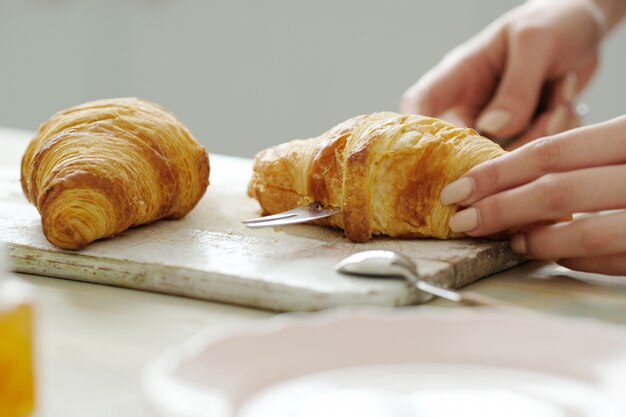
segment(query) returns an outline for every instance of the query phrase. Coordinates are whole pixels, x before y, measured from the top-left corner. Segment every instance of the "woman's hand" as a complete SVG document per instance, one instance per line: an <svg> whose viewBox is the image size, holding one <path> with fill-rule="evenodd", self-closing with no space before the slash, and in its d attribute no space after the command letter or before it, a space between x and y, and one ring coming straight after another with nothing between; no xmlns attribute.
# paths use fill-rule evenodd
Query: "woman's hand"
<svg viewBox="0 0 626 417"><path fill-rule="evenodd" d="M597 66L599 45L608 27L602 7L591 0L531 0L501 17L474 38L455 49L404 94L400 109L405 113L415 113L442 118L477 129L492 138L522 138L515 146L548 134L552 134L578 126L578 121L572 109L573 98L590 80Z"/></svg>
<svg viewBox="0 0 626 417"><path fill-rule="evenodd" d="M626 115L607 122L573 130L532 142L502 157L484 163L472 169L464 176L443 189L441 199L444 204L457 204L468 207L453 216L450 222L451 230L474 236L484 236L518 226L567 217L573 213L602 211L626 208ZM543 259L556 259L559 264L573 269L610 274L626 274L626 211L620 211L544 226L537 226L513 237L511 244L513 250L530 258Z"/></svg>

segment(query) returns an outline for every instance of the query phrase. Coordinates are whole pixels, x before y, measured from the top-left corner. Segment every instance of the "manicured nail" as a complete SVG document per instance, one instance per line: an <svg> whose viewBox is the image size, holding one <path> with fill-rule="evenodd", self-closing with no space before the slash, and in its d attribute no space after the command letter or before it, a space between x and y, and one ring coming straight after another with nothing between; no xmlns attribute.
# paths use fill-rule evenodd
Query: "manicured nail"
<svg viewBox="0 0 626 417"><path fill-rule="evenodd" d="M555 109L553 113L549 118L546 124L546 135L552 135L561 132L567 129L568 125L568 110L565 105L561 105Z"/></svg>
<svg viewBox="0 0 626 417"><path fill-rule="evenodd" d="M527 253L527 248L525 235L523 234L517 234L512 237L510 243L511 248L513 252L523 255Z"/></svg>
<svg viewBox="0 0 626 417"><path fill-rule="evenodd" d="M578 80L577 76L575 72L571 71L567 73L563 82L562 91L562 97L565 103L572 103L574 100L576 95L577 89Z"/></svg>
<svg viewBox="0 0 626 417"><path fill-rule="evenodd" d="M491 134L496 134L504 128L510 123L512 119L512 115L508 111L504 110L492 110L481 116L477 121L476 126L479 131L484 132Z"/></svg>
<svg viewBox="0 0 626 417"><path fill-rule="evenodd" d="M472 180L468 177L463 177L451 183L442 189L440 196L440 200L442 204L447 205L456 203L460 202L469 198L473 190L473 184Z"/></svg>
<svg viewBox="0 0 626 417"><path fill-rule="evenodd" d="M464 120L457 116L453 114L447 114L440 116L441 119L446 121L451 124L459 127L463 127L467 126L467 124Z"/></svg>
<svg viewBox="0 0 626 417"><path fill-rule="evenodd" d="M478 212L476 208L469 208L458 212L452 216L449 223L450 229L454 232L470 232L478 227Z"/></svg>

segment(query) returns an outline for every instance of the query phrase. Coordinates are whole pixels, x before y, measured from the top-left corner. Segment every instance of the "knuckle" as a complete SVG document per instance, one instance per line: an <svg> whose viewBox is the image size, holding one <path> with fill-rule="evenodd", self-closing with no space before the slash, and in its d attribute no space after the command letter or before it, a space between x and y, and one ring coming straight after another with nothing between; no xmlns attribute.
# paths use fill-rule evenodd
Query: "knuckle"
<svg viewBox="0 0 626 417"><path fill-rule="evenodd" d="M549 46L555 43L555 32L544 25L531 21L524 21L519 23L518 23L511 28L511 34L512 40L522 46L532 48L538 45Z"/></svg>
<svg viewBox="0 0 626 417"><path fill-rule="evenodd" d="M494 191L498 189L499 183L499 176L498 168L494 160L490 160L482 164L481 169L474 177L474 179L477 184L478 192L481 194L489 193Z"/></svg>
<svg viewBox="0 0 626 417"><path fill-rule="evenodd" d="M464 59L472 49L468 42L466 42L459 45L448 50L443 56L439 64L440 66L453 65L458 63Z"/></svg>
<svg viewBox="0 0 626 417"><path fill-rule="evenodd" d="M561 158L561 149L560 142L554 138L545 138L536 141L530 145L531 159L535 162L536 166L541 173L546 173L552 171L557 168Z"/></svg>
<svg viewBox="0 0 626 417"><path fill-rule="evenodd" d="M538 188L540 200L544 202L544 207L547 211L547 214L551 216L557 216L568 213L568 208L572 197L573 187L571 182L561 176L553 174L549 174L539 180Z"/></svg>
<svg viewBox="0 0 626 417"><path fill-rule="evenodd" d="M518 85L510 84L501 90L501 94L502 100L506 100L507 104L507 107L514 108L519 113L520 117L530 118L535 102L534 95L528 90L520 89Z"/></svg>

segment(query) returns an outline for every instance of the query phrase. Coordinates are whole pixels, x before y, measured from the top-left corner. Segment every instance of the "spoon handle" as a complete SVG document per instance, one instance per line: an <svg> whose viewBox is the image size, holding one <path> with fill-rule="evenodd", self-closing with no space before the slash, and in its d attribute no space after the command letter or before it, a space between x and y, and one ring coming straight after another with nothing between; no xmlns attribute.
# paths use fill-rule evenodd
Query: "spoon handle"
<svg viewBox="0 0 626 417"><path fill-rule="evenodd" d="M459 292L449 289L437 286L421 280L416 276L412 276L411 279L416 287L420 290L436 296L442 298L455 302L462 302L462 296Z"/></svg>
<svg viewBox="0 0 626 417"><path fill-rule="evenodd" d="M508 307L512 307L513 305L503 301L477 293L468 291L461 292L440 287L415 278L413 278L415 286L419 289L423 291L448 300L468 306Z"/></svg>

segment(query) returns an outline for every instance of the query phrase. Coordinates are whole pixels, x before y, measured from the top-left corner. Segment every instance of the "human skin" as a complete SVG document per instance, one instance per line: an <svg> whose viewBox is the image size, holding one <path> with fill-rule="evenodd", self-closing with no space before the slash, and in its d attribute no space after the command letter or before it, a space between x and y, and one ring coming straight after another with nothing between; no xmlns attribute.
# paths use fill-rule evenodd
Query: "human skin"
<svg viewBox="0 0 626 417"><path fill-rule="evenodd" d="M571 104L575 96L589 81L597 65L598 49L603 37L626 13L626 2L617 0L533 0L504 15L473 39L456 49L405 93L401 110L429 115L446 115L495 138L514 137L513 152L478 166L442 190L441 199L444 204L457 204L463 208L450 221L451 230L474 236L484 236L525 224L565 218L574 213L596 213L573 221L534 227L513 237L510 244L513 250L530 258L555 260L563 266L584 271L621 275L626 274L626 167L626 116L579 129ZM607 210L619 211L599 214Z"/></svg>
<svg viewBox="0 0 626 417"><path fill-rule="evenodd" d="M587 84L596 70L600 45L604 36L619 20L626 10L626 2L618 0L531 0L503 15L473 38L446 54L442 61L417 81L402 97L401 110L405 113L414 113L444 118L457 123L476 128L484 135L497 141L513 138L512 149L536 138L579 126L572 104L574 98Z"/></svg>
<svg viewBox="0 0 626 417"><path fill-rule="evenodd" d="M516 226L566 217L573 213L597 213L574 221L535 227L512 238L511 246L514 251L533 259L553 259L563 266L578 270L618 275L626 275L626 203L626 115L612 120L539 139L501 157L477 166L442 191L441 198L445 204L457 204L464 208L452 217L450 224L451 230L464 232L471 236L484 236ZM596 211L617 210L599 215Z"/></svg>

